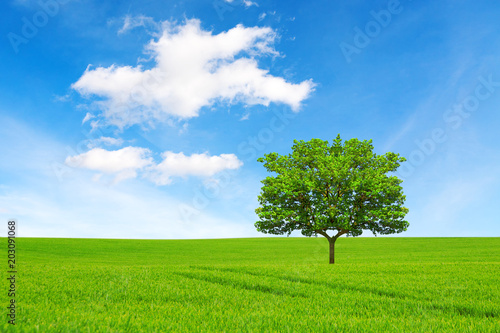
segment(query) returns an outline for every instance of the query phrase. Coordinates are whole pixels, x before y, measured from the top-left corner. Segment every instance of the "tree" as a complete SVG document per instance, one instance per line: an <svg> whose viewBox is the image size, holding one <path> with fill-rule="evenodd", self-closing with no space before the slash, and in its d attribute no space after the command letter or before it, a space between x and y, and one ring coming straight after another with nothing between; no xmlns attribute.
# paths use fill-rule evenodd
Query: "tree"
<svg viewBox="0 0 500 333"><path fill-rule="evenodd" d="M403 206L405 199L401 186L402 180L392 174L406 159L391 151L383 155L378 155L373 152L372 140L366 141L351 139L343 143L339 134L330 146L327 140L313 139L307 142L294 140L291 154L285 155L270 153L258 159L268 171L276 174L262 180L263 186L258 198L260 205L256 212L260 220L254 224L259 232L282 235L299 229L304 236L321 235L329 240L330 264L334 263L334 243L341 235L358 236L365 230L370 230L376 235L398 233L407 230L409 223L403 219L409 210ZM333 235L328 234L333 231Z"/></svg>

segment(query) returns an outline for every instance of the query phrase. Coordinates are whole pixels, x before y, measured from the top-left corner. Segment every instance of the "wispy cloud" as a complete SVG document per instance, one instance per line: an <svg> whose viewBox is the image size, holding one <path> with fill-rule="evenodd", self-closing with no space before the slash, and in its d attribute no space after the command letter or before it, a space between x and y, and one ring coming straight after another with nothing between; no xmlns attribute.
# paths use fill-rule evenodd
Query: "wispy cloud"
<svg viewBox="0 0 500 333"><path fill-rule="evenodd" d="M258 7L259 5L255 2L248 0L243 0L243 2L245 6L245 7L249 8L248 7L254 6Z"/></svg>
<svg viewBox="0 0 500 333"><path fill-rule="evenodd" d="M124 140L120 138L104 137L105 136L94 139L88 141L87 146L90 150L91 149L98 147L102 145L109 146L119 146L123 144Z"/></svg>
<svg viewBox="0 0 500 333"><path fill-rule="evenodd" d="M487 211L470 213L476 209L475 206L478 202L485 202L493 187L491 186L499 180L490 174L472 176L469 180L457 179L442 182L438 187L431 186L426 188L435 190L426 197L413 201L418 202L419 207L416 211L412 212L412 218L410 224L412 231L417 235L422 236L441 235L456 236L465 234L474 235L474 223L477 223L476 219L481 219L483 223L489 214ZM461 225L461 229L456 228ZM452 229L454 225L456 229Z"/></svg>
<svg viewBox="0 0 500 333"><path fill-rule="evenodd" d="M87 112L83 120L82 119L82 124L83 124L90 120L91 119L95 118L96 117L92 114L88 112Z"/></svg>
<svg viewBox="0 0 500 333"><path fill-rule="evenodd" d="M57 194L42 195L33 187L29 189L21 188L0 192L0 201L2 206L6 207L5 212L0 209L0 216L4 221L15 216L19 221L20 229L18 233L24 237L75 237L173 239L243 237L257 234L252 224L239 223L205 212L200 212L188 221L183 219L179 209L184 202L156 188L137 183L124 183L119 187L110 187L103 184L86 181L75 177L59 185ZM44 179L38 184L42 187L52 186Z"/></svg>
<svg viewBox="0 0 500 333"><path fill-rule="evenodd" d="M149 182L135 181L122 182L111 187L107 182L90 182L87 173L82 173L75 169L68 172L62 180L58 180L51 167L51 163L64 160L66 145L56 141L21 122L0 115L0 121L4 126L0 127L0 135L8 144L0 145L0 219L5 220L13 218L18 218L20 229L18 234L24 237L88 237L111 238L154 238L161 239L246 237L257 234L252 223L237 222L210 212L206 210L200 211L187 222L183 217L178 207L189 205L190 201L184 199L177 194L171 195L165 189L154 186ZM84 155L83 164L99 172L108 171L113 176L127 169L139 168L149 163L148 155L140 151L128 149L121 152L121 157L127 157L127 160L117 159L120 154L108 154L100 160L93 154Z"/></svg>
<svg viewBox="0 0 500 333"><path fill-rule="evenodd" d="M140 27L152 28L154 32L154 30L159 30L162 24L157 23L153 18L142 15L134 16L128 15L124 17L122 27L117 31L118 35L125 33L135 28Z"/></svg>
<svg viewBox="0 0 500 333"><path fill-rule="evenodd" d="M258 3L255 2L250 0L241 0L242 4L247 8L253 6L254 6L258 7ZM236 2L233 0L224 0L228 3L233 4Z"/></svg>

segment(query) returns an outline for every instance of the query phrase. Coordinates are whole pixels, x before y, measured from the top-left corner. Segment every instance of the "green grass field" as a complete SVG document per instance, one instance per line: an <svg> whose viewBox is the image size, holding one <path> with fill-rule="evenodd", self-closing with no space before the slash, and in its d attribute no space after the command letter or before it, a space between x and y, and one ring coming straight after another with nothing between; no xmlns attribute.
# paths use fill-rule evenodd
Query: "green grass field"
<svg viewBox="0 0 500 333"><path fill-rule="evenodd" d="M337 332L500 332L500 238L340 238L336 244L336 264L328 265L328 244L325 238L272 238L205 240L124 240L19 238L17 242L17 324L14 330L7 322L6 315L0 326L0 332ZM6 314L8 281L3 278L2 304ZM6 249L6 239L2 238L2 248ZM5 267L8 253L5 249Z"/></svg>

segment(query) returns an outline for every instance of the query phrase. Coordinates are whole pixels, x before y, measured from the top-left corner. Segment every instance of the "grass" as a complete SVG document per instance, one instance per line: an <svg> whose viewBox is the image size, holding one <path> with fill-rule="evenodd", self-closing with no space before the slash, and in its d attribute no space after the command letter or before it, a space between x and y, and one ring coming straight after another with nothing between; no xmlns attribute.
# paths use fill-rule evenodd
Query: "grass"
<svg viewBox="0 0 500 333"><path fill-rule="evenodd" d="M336 332L500 332L500 238L340 238L336 245L336 265L328 265L328 244L324 238L272 238L205 240L116 240L19 238L17 242L17 324L15 330L6 323L6 318L0 325L0 332ZM8 301L6 292L0 292L2 304L6 305ZM4 291L8 290L7 280L2 278Z"/></svg>

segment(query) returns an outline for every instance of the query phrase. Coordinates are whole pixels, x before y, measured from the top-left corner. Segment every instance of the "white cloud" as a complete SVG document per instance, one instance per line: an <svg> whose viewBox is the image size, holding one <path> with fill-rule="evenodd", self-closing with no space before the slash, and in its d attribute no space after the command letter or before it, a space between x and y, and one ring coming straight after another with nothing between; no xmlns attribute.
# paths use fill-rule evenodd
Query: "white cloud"
<svg viewBox="0 0 500 333"><path fill-rule="evenodd" d="M238 169L243 163L233 154L224 154L211 156L206 153L187 156L182 153L176 153L169 151L162 153L162 161L157 165L151 157L151 151L145 148L131 147L126 147L119 150L111 151L105 150L101 148L95 148L85 153L79 155L67 157L65 162L69 167L87 169L115 175L114 184L129 178L136 178L138 171L143 171L143 175L158 185L166 185L172 182L172 177L185 177L189 176L208 177L212 176L219 172L229 169ZM102 175L96 175L94 179L99 180Z"/></svg>
<svg viewBox="0 0 500 333"><path fill-rule="evenodd" d="M151 153L148 149L135 147L127 147L114 151L108 151L101 148L95 148L85 153L72 157L68 157L65 161L67 165L74 167L78 167L101 171L107 173L113 173L131 169L137 169L142 168L152 163L152 159L147 156Z"/></svg>
<svg viewBox="0 0 500 333"><path fill-rule="evenodd" d="M220 100L231 104L240 102L249 105L260 104L281 103L289 105L294 111L298 111L303 100L307 98L315 87L311 79L297 84L291 83L282 78L270 75L267 70L258 68L256 57L268 55L275 56L279 54L272 45L276 38L275 32L269 27L246 27L239 25L227 31L215 35L200 28L200 20L192 19L181 25L164 24L162 36L148 44L146 49L154 56L155 66L150 69L144 69L140 66L117 66L88 68L79 80L71 86L81 94L88 96L94 95L104 98L96 103L103 111L102 116L107 124L115 125L121 128L135 124L164 121L172 117L183 119L198 117L201 108L211 106Z"/></svg>
<svg viewBox="0 0 500 333"><path fill-rule="evenodd" d="M137 170L141 169L153 163L149 150L144 148L132 147L126 147L119 150L111 151L105 150L101 148L95 148L85 153L79 155L67 157L65 162L68 166L93 170L109 174L116 174L114 183L130 178L135 178L137 175Z"/></svg>
<svg viewBox="0 0 500 333"><path fill-rule="evenodd" d="M168 151L162 154L163 161L157 165L151 168L152 172L149 176L157 185L165 185L171 183L171 177L185 177L189 175L205 177L210 177L217 173L227 169L238 169L243 163L233 154L222 154L219 156L211 156L206 153L200 154L192 154L191 156L187 156L182 153L175 153Z"/></svg>

